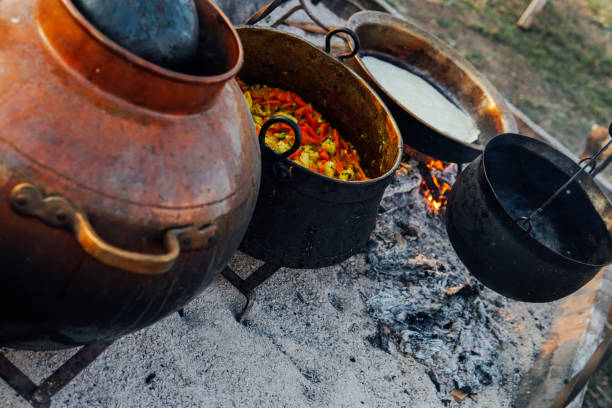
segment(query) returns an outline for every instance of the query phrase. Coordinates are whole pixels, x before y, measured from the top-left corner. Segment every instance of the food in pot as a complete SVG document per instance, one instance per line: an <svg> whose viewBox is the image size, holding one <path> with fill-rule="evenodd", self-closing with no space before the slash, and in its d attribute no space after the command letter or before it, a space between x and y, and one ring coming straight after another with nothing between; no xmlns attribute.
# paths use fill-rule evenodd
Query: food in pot
<svg viewBox="0 0 612 408"><path fill-rule="evenodd" d="M441 133L467 143L473 143L477 141L480 131L472 119L430 83L421 77L410 72L396 65L372 56L363 56L361 60L369 72L392 97L403 107L421 120Z"/></svg>
<svg viewBox="0 0 612 408"><path fill-rule="evenodd" d="M301 147L289 158L294 162L313 171L335 179L347 181L362 181L368 179L360 165L360 158L354 146L343 139L339 134L311 105L306 103L296 94L292 92L259 84L248 85L239 80L240 85L250 109L258 133L265 122L274 116L283 115L297 122L302 134L302 140ZM295 137L289 125L280 123L272 126L265 136L265 143L277 152L282 153L290 149L294 143Z"/></svg>

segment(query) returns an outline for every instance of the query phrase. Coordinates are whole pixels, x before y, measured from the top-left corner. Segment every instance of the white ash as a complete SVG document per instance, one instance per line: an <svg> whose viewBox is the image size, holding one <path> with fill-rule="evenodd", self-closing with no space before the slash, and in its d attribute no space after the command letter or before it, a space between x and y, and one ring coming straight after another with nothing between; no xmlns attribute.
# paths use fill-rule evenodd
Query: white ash
<svg viewBox="0 0 612 408"><path fill-rule="evenodd" d="M536 347L546 334L549 327L545 314L553 308L549 305L531 305L508 300L487 289L469 274L455 253L446 234L442 216L429 210L419 190L421 179L418 169L418 162L412 162L412 170L401 169L383 199L376 229L368 245L366 258L370 268L368 276L376 281L375 291L367 302L369 314L380 324L379 332L369 338L371 343L391 352L395 349L410 355L426 367L426 371L436 386L442 402L446 405L451 404L450 394L455 388L470 394L481 394L494 388L501 388L510 395L514 393L524 372L535 355L521 356L519 344L531 343ZM452 183L457 175L454 165L442 176ZM528 335L523 335L523 328L528 329ZM544 325L537 323L541 316ZM465 400L464 406L472 402Z"/></svg>

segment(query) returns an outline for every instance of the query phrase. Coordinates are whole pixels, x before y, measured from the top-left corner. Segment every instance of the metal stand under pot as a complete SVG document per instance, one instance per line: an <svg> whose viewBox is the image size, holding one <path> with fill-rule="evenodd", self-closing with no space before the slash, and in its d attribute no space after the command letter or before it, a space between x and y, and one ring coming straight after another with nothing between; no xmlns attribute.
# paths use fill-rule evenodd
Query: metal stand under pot
<svg viewBox="0 0 612 408"><path fill-rule="evenodd" d="M260 137L262 156L262 180L255 212L239 250L266 263L244 280L227 266L222 274L248 299L246 304L237 319L242 321L255 302L254 290L283 266L300 269L325 267L337 264L356 254L366 243L375 225L379 206L384 192L401 161L403 145L399 130L387 109L371 88L340 61L329 55L332 36L340 32L353 36L354 51L338 58L350 58L358 52L359 41L350 30L336 29L329 31L326 40L326 53L300 38L275 29L246 26L237 29L245 50L245 65L237 77L248 83L264 84L295 92L321 112L360 153L368 181L343 181L327 177L295 164L288 159L292 151L280 155L265 145L263 131ZM293 151L300 147L297 141Z"/></svg>
<svg viewBox="0 0 612 408"><path fill-rule="evenodd" d="M95 343L85 346L80 350L53 373L38 385L34 384L31 379L12 363L7 357L0 353L0 377L10 386L23 398L27 401L35 408L49 408L51 405L51 398L60 391L67 385L79 374L102 354L114 341Z"/></svg>

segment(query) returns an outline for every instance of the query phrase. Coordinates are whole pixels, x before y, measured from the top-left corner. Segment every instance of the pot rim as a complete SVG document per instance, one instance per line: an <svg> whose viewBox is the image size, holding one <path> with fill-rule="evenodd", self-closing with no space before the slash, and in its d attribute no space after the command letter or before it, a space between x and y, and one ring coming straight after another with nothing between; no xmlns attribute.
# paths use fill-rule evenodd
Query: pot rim
<svg viewBox="0 0 612 408"><path fill-rule="evenodd" d="M388 117L394 130L398 137L398 146L397 155L393 165L390 169L378 177L360 181L346 181L337 179L322 175L296 163L287 158L283 158L281 161L286 164L294 167L318 178L337 184L351 186L364 186L376 183L387 178L395 172L402 161L403 155L403 138L400 130L395 120L389 110L380 97L365 80L358 75L349 67L336 58L304 39L294 34L283 31L275 28L244 25L237 25L236 30L246 29L257 31L271 31L281 35L288 36L295 40L303 43L314 51L334 60L334 63L346 70L365 88L370 92L372 96L381 106ZM268 151L276 156L279 156L274 150L267 145L264 146Z"/></svg>
<svg viewBox="0 0 612 408"><path fill-rule="evenodd" d="M410 32L413 36L423 38L443 54L449 57L458 68L473 78L483 92L488 95L488 99L494 102L490 107L491 111L495 108L499 109L504 133L519 131L516 122L509 108L506 104L503 97L491 83L470 63L466 60L455 50L439 38L423 29L415 22L408 18L402 18L379 11L364 10L353 14L347 22L347 27L354 31L361 25L372 24L379 24L383 21L390 25L394 25ZM487 144L479 141L468 143L447 134L424 121L418 116L398 102L396 98L386 90L364 64L359 54L353 56L361 68L368 74L369 78L379 87L392 102L409 115L423 125L444 137L465 147L482 152ZM463 106L459 105L460 109L464 110Z"/></svg>
<svg viewBox="0 0 612 408"><path fill-rule="evenodd" d="M525 146L525 143L532 143L546 149L558 159L572 167L574 172L581 168L574 161L549 145L536 139L516 133L504 133L493 138L486 146L480 159L480 163L489 192L494 198L496 203L502 210L507 222L512 225L511 230L515 235L525 236L525 230L518 226L515 221L506 209L495 190L487 173L486 155L495 140L499 140L508 138L517 140L516 146ZM544 244L530 234L526 234L529 240L537 248L539 252L544 252L550 255L557 256L562 258L570 263L582 265L588 267L600 268L610 264L610 261L599 264L595 264L581 261L564 255ZM588 173L582 173L587 178L584 178L594 193L604 198L607 202L608 206L612 205L607 197L602 191L598 185ZM579 183L577 183L588 198L590 195L584 187ZM551 162L562 172L567 173L562 169ZM607 226L608 235L610 235L610 230ZM547 159L540 157L541 161ZM606 224L603 218L602 221Z"/></svg>
<svg viewBox="0 0 612 408"><path fill-rule="evenodd" d="M286 164L294 167L318 178L322 180L329 181L337 184L349 186L366 186L371 184L375 184L390 177L398 168L402 160L403 154L403 142L399 147L398 156L392 168L380 176L360 181L348 181L332 178L313 171L299 164L294 162L287 158L283 158L282 161ZM266 145L266 148L275 155L278 155L273 149Z"/></svg>
<svg viewBox="0 0 612 408"><path fill-rule="evenodd" d="M103 33L88 20L73 3L72 0L60 0L68 12L77 23L95 39L118 56L143 69L170 80L191 84L203 85L207 85L224 82L235 76L240 70L243 64L244 58L244 54L242 44L235 29L227 17L214 2L208 2L210 7L218 14L218 16L229 29L234 41L237 45L238 52L235 61L230 62L230 68L221 74L206 76L191 75L168 69L147 60L133 53L115 42ZM197 6L199 0L195 0Z"/></svg>

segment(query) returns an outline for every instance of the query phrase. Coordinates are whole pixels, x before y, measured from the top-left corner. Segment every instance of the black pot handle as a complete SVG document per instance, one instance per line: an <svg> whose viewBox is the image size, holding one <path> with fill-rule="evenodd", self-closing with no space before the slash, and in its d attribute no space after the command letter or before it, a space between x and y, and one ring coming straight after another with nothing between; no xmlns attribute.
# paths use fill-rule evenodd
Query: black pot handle
<svg viewBox="0 0 612 408"><path fill-rule="evenodd" d="M351 38L353 42L353 49L350 53L338 56L337 58L341 60L353 57L353 56L357 55L360 49L360 41L358 35L353 31L347 28L339 27L341 28L335 28L331 30L326 34L325 47L326 52L331 55L331 40L335 35L339 33L343 33L348 34Z"/></svg>
<svg viewBox="0 0 612 408"><path fill-rule="evenodd" d="M529 234L533 230L532 218L542 213L547 206L557 197L581 174L591 167L589 172L593 178L600 172L603 171L612 160L609 157L601 166L597 166L597 160L612 144L612 140L610 140L592 157L583 159L579 163L579 170L577 171L560 187L542 204L537 209L527 216L523 216L515 219L516 224ZM610 136L612 139L612 123L611 123L608 130ZM581 165L586 162L585 166Z"/></svg>
<svg viewBox="0 0 612 408"><path fill-rule="evenodd" d="M283 159L288 158L296 152L300 148L301 142L301 131L297 123L288 117L279 115L272 118L265 122L260 131L260 143L262 150L266 148L273 150L265 144L265 136L269 128L273 125L279 123L283 123L291 126L295 136L295 140L293 145L290 149L283 153L278 153L274 152L277 157L272 166L273 173L278 180L282 182L288 182L293 180L293 174L290 166L285 163Z"/></svg>
<svg viewBox="0 0 612 408"><path fill-rule="evenodd" d="M290 149L283 153L276 153L279 160L290 157L292 155L298 150L301 144L301 131L297 123L293 120L285 116L279 115L268 119L262 127L260 131L259 138L262 149L268 147L265 143L265 136L270 127L275 124L282 123L289 125L292 129L295 136L295 140L293 145Z"/></svg>

